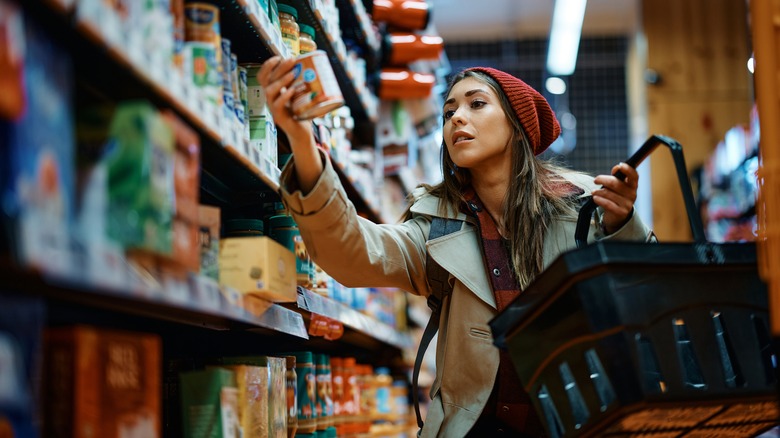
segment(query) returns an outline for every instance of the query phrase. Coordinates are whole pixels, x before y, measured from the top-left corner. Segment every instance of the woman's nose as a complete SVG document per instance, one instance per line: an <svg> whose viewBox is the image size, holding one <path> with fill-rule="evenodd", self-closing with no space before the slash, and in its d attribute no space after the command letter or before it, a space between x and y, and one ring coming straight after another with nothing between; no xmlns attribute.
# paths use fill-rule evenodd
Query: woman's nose
<svg viewBox="0 0 780 438"><path fill-rule="evenodd" d="M465 122L464 113L464 112L460 110L460 108L456 110L455 110L451 118L452 123L455 124L460 124Z"/></svg>

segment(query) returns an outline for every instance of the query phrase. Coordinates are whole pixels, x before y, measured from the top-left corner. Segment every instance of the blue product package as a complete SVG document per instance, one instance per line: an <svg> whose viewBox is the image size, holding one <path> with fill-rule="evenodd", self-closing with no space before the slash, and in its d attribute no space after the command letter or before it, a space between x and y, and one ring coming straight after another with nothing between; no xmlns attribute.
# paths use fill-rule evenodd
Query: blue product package
<svg viewBox="0 0 780 438"><path fill-rule="evenodd" d="M47 272L66 274L72 273L70 252L71 242L70 238L75 199L75 148L72 98L74 86L71 61L67 51L56 43L37 26L26 20L24 35L24 89L26 108L20 117L14 120L0 122L0 161L3 167L0 182L0 201L6 237L18 261L27 266L33 266Z"/></svg>
<svg viewBox="0 0 780 438"><path fill-rule="evenodd" d="M30 297L11 293L5 290L0 290L1 299L3 304L0 308L0 367L3 371L0 377L0 433L10 426L14 438L34 438L40 435L40 415L36 407L41 405L39 383L41 379L42 351L42 332L45 321L45 311L43 299L39 297Z"/></svg>

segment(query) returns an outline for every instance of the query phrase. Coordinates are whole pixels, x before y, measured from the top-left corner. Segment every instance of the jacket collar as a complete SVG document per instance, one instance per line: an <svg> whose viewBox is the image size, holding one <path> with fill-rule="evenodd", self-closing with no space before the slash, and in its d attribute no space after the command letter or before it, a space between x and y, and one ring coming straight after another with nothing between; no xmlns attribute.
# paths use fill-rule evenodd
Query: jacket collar
<svg viewBox="0 0 780 438"><path fill-rule="evenodd" d="M450 273L487 304L494 308L497 308L495 297L485 269L476 226L466 222L463 228L459 231L428 241L426 245L430 255L439 265Z"/></svg>
<svg viewBox="0 0 780 438"><path fill-rule="evenodd" d="M471 222L473 223L474 219L459 211L454 210L448 206L445 214L441 214L439 210L439 206L441 199L428 193L425 188L419 187L412 192L412 196L414 201L410 209L412 213L429 216L442 217L450 219L454 219Z"/></svg>
<svg viewBox="0 0 780 438"><path fill-rule="evenodd" d="M449 209L443 217L438 210L440 199L427 193L424 189L418 188L413 193L415 201L411 208L412 213L460 220L466 222L461 230L429 241L426 244L429 253L436 262L456 278L488 305L496 309L496 303L492 288L484 266L477 229L474 223L475 219L460 212Z"/></svg>

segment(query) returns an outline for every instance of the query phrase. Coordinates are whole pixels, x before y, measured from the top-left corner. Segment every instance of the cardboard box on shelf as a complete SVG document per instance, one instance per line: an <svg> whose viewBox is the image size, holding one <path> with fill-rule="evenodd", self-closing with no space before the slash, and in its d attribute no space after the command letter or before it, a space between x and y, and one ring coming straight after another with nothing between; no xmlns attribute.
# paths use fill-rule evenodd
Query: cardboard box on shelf
<svg viewBox="0 0 780 438"><path fill-rule="evenodd" d="M219 275L220 283L234 288L242 292L246 298L257 297L270 301L279 302L297 302L295 256L290 250L268 237L234 237L221 239L220 243L219 264Z"/></svg>
<svg viewBox="0 0 780 438"><path fill-rule="evenodd" d="M116 438L128 436L161 437L161 341L157 335L101 329L85 326L75 326L51 329L46 332L45 365L46 418L44 436L98 436L106 438Z"/></svg>

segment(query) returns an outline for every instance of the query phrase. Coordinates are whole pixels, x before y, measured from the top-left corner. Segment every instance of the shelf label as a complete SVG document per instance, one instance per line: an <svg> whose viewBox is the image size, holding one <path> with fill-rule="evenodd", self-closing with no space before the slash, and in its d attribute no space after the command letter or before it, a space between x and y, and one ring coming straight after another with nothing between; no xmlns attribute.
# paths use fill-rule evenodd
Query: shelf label
<svg viewBox="0 0 780 438"><path fill-rule="evenodd" d="M216 313L220 311L222 302L219 284L214 279L200 275L195 275L193 303L195 307L201 310Z"/></svg>

